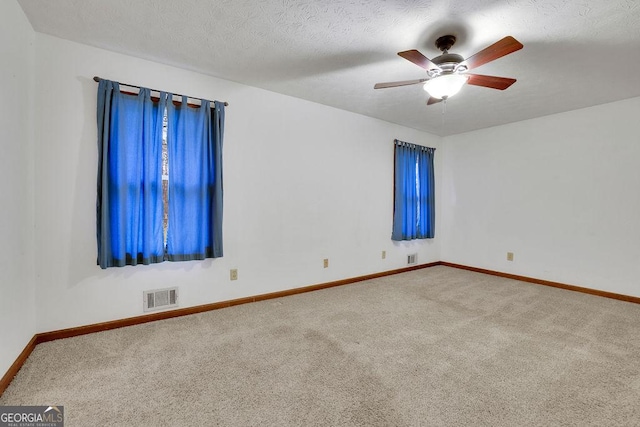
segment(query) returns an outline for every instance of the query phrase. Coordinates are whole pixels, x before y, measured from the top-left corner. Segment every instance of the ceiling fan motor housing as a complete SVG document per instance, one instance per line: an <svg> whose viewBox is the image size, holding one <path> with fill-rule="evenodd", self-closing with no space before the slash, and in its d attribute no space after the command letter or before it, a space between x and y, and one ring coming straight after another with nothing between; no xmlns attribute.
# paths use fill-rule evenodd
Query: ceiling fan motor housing
<svg viewBox="0 0 640 427"><path fill-rule="evenodd" d="M436 47L444 53L431 61L440 68L432 69L428 70L428 73L431 78L444 74L451 74L455 72L462 72L467 70L466 66L457 67L457 66L465 60L461 55L448 53L448 51L455 43L457 39L454 35L445 35L437 39L435 43Z"/></svg>
<svg viewBox="0 0 640 427"><path fill-rule="evenodd" d="M442 74L465 71L467 67L458 67L459 64L465 60L461 55L455 54L445 53L433 59L432 62L437 65L440 69L434 69L428 70L428 74L432 77Z"/></svg>

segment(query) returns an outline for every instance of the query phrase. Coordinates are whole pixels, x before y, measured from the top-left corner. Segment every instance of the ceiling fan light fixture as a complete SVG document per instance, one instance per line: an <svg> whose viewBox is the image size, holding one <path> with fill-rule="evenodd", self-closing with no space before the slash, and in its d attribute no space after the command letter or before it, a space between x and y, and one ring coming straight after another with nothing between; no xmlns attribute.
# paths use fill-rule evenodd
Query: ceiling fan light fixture
<svg viewBox="0 0 640 427"><path fill-rule="evenodd" d="M444 74L427 81L424 85L424 89L431 97L439 99L448 98L458 93L462 87L468 80L468 76L459 74Z"/></svg>

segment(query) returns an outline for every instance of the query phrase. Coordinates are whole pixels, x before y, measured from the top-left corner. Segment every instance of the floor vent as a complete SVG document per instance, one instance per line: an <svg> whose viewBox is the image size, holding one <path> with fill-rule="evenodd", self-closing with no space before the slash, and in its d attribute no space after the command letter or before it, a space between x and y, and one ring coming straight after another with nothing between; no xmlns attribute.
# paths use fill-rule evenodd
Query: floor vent
<svg viewBox="0 0 640 427"><path fill-rule="evenodd" d="M407 258L407 264L409 265L413 265L417 264L417 254L409 254Z"/></svg>
<svg viewBox="0 0 640 427"><path fill-rule="evenodd" d="M178 306L178 287L171 288L156 290L144 291L143 296L143 308L144 312L174 307Z"/></svg>

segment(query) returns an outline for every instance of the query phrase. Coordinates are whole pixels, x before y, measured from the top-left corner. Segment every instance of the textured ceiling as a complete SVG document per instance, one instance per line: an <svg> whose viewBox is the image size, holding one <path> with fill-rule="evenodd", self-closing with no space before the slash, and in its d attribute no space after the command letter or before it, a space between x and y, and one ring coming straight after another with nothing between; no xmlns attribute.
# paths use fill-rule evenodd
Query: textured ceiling
<svg viewBox="0 0 640 427"><path fill-rule="evenodd" d="M94 46L165 63L351 111L440 135L448 135L590 106L640 95L640 0L223 0L18 0L36 31ZM473 70L478 73L518 78L517 82L505 91L469 86L447 102L445 114L441 103L426 107L427 95L420 85L374 90L375 82L417 79L425 77L425 71L396 55L398 51L417 49L431 59L439 54L434 45L436 37L452 33L459 39L450 52L467 57L509 34L524 44L524 49Z"/></svg>

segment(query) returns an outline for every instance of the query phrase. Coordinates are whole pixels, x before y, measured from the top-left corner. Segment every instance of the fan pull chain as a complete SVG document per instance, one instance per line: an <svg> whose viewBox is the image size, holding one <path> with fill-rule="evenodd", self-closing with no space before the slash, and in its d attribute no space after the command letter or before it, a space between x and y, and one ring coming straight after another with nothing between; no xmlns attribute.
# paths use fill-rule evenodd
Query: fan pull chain
<svg viewBox="0 0 640 427"><path fill-rule="evenodd" d="M441 123L441 132L444 132L445 122L445 116L447 104L447 98L445 97L444 96L442 104Z"/></svg>

